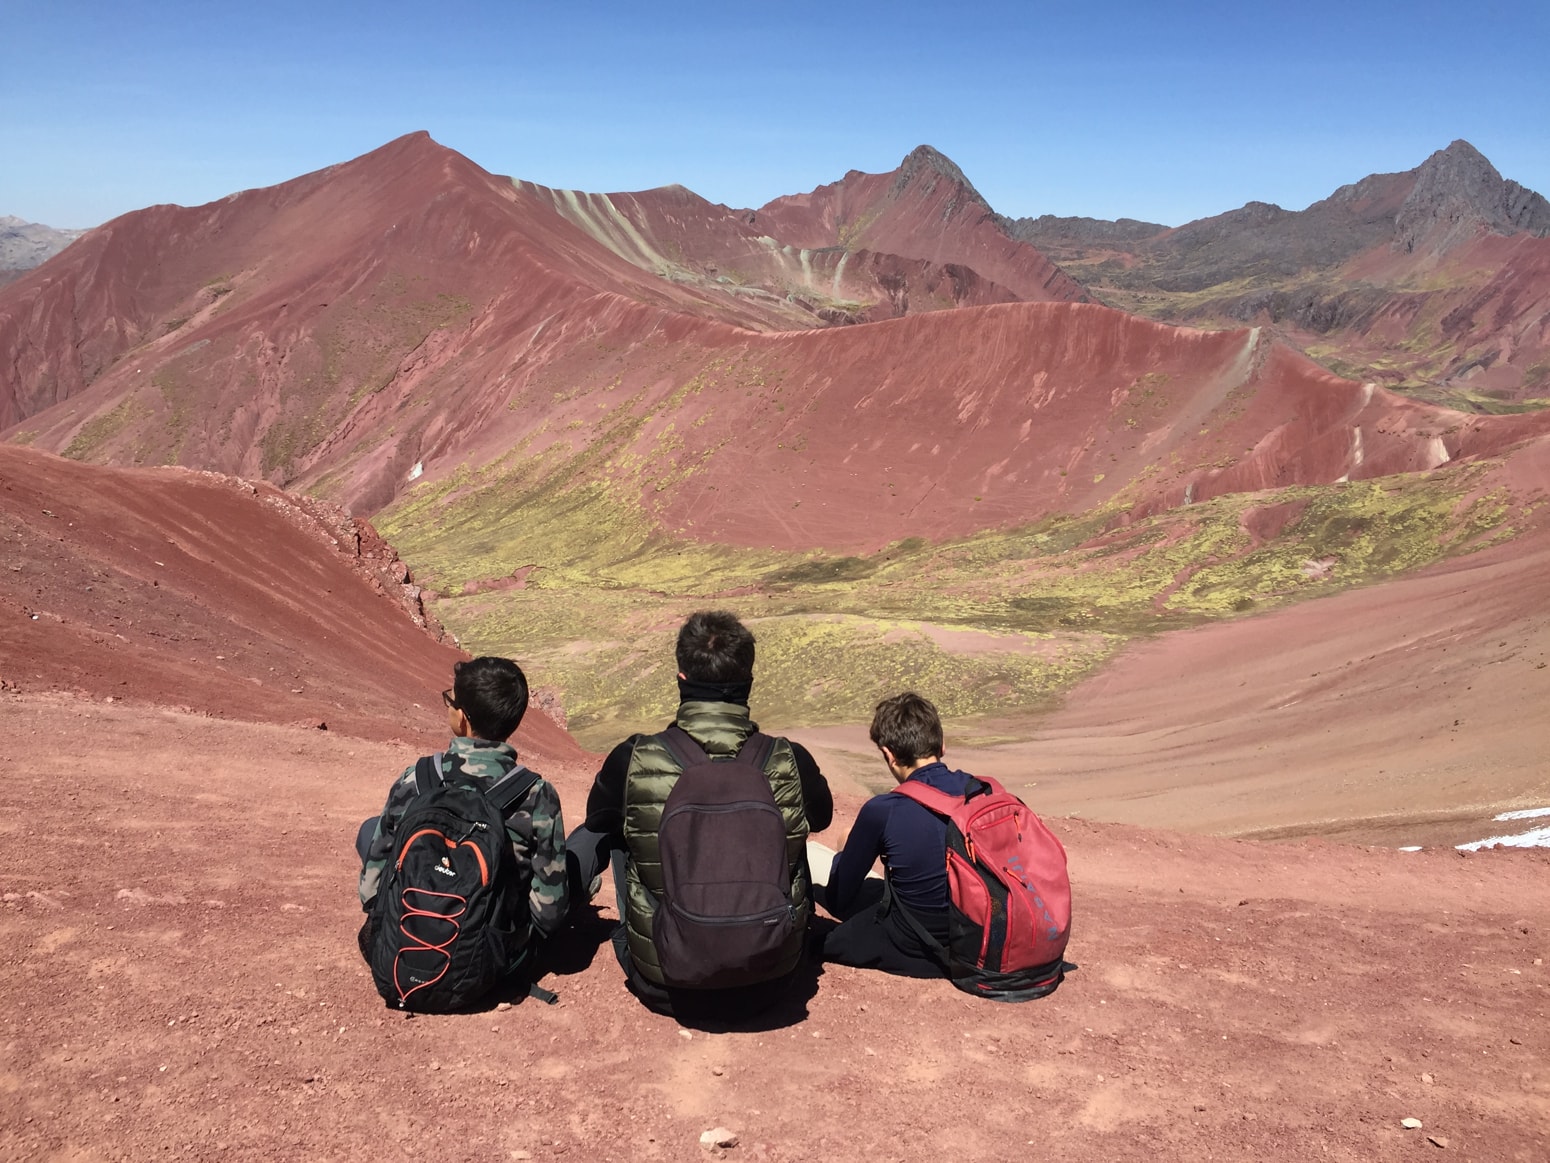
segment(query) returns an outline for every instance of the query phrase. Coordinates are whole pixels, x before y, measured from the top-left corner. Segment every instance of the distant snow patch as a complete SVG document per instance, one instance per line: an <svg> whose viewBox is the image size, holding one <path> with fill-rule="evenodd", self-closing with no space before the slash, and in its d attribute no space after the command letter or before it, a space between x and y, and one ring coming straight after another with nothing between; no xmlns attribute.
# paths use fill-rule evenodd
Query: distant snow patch
<svg viewBox="0 0 1550 1163"><path fill-rule="evenodd" d="M1536 847L1550 847L1550 827L1541 827L1522 833L1492 837L1455 846L1460 850L1473 851L1495 846L1527 848ZM1550 817L1550 807L1512 811L1497 815L1494 820L1499 822L1505 821L1535 819Z"/></svg>
<svg viewBox="0 0 1550 1163"><path fill-rule="evenodd" d="M412 481L423 475L423 462L416 462L408 474L408 480Z"/></svg>

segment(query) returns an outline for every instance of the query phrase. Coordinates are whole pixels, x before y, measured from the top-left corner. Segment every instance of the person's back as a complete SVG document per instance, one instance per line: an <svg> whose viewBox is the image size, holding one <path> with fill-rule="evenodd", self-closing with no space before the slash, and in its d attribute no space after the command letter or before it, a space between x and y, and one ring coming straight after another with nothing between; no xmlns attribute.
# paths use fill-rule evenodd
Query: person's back
<svg viewBox="0 0 1550 1163"><path fill-rule="evenodd" d="M996 781L947 768L940 719L934 705L912 691L879 702L870 733L898 787L864 804L843 851L835 857L819 901L843 922L825 940L824 960L915 977L949 976L955 986L973 995L1003 1001L1029 1001L1054 991L1068 966L1062 959L1070 929L1070 891L1064 848L1033 811ZM880 857L886 868L884 884L865 880L868 869Z"/></svg>
<svg viewBox="0 0 1550 1163"><path fill-rule="evenodd" d="M933 941L944 944L948 935L949 891L946 869L947 825L941 818L914 801L892 792L874 797L863 806L820 891L820 903L843 922L824 940L824 960L914 977L943 977L947 970L938 949L918 930L922 927ZM870 734L892 776L901 784L915 782L961 798L973 777L945 765L941 722L934 706L916 693L908 692L878 703ZM885 866L885 880L868 880L867 872L879 858Z"/></svg>
<svg viewBox="0 0 1550 1163"><path fill-rule="evenodd" d="M589 796L587 822L569 838L582 884L599 871L602 852L610 850L621 919L614 946L631 988L650 1008L680 1016L703 1014L732 1019L768 1006L783 993L803 954L812 897L804 844L809 831L823 830L832 818L832 798L820 771L806 750L786 739L759 735L749 713L754 636L731 614L701 611L682 627L677 648L681 703L668 732L630 737L606 758ZM750 896L763 904L717 904L730 914L705 919L703 924L745 933L763 907L782 937L759 953L750 953L737 941L703 942L681 955L698 927L678 923L697 912L692 903L674 902L674 873L693 879L729 860L746 859L767 881L772 860L780 865L788 918L777 918L764 891ZM734 779L735 758L746 744L756 751L755 767L769 795L768 826L759 827L753 784L730 805L685 803L681 781L708 762L707 775ZM733 834L764 836L757 851L741 852ZM695 899L729 901L729 894L701 885ZM666 820L670 811L677 813L681 828ZM709 853L694 853L696 846L714 846ZM674 920L658 917L667 908Z"/></svg>
<svg viewBox="0 0 1550 1163"><path fill-rule="evenodd" d="M380 990L407 1006L418 985L428 998L444 992L477 994L520 972L533 977L535 945L562 925L569 906L563 823L557 791L547 781L522 767L509 741L525 713L528 697L525 675L510 659L486 657L455 665L453 687L443 693L453 737L448 749L408 767L393 785L381 815L363 822L356 844L362 863L358 894L367 916L359 937L362 953L373 968ZM488 946L496 963L474 965L467 988L446 979L432 983L433 973L405 970L442 945L441 929L461 946ZM473 862L474 895L465 896L455 874L464 855ZM406 860L410 844L430 842L450 851ZM473 912L462 900L474 901L482 892L494 897L490 915ZM437 874L426 887L408 883L418 862ZM438 839L438 820L459 821L459 835ZM431 916L441 907L460 909L453 925ZM505 843L487 835L500 828Z"/></svg>

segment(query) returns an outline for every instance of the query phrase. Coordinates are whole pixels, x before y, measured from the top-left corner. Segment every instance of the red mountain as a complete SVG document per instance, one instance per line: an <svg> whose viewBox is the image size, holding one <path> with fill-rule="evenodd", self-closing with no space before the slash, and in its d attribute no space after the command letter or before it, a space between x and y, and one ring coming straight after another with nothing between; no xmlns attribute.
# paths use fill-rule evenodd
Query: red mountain
<svg viewBox="0 0 1550 1163"><path fill-rule="evenodd" d="M247 722L318 726L358 736L443 743L444 714L438 696L462 652L427 630L416 587L407 584L408 570L367 524L323 503L229 477L180 469L135 470L76 464L27 449L0 446L0 513L10 553L10 567L0 574L0 690L60 690L137 705L181 707ZM524 720L518 743L542 760L571 761L581 752L549 717L536 712Z"/></svg>
<svg viewBox="0 0 1550 1163"><path fill-rule="evenodd" d="M1360 477L1498 451L1510 441L1545 430L1550 417L1467 420L1340 379L1249 331L1177 330L1094 305L1025 301L918 314L857 327L764 331L783 315L809 310L673 272L756 244L766 256L785 252L748 238L747 224L806 243L869 241L924 274L947 253L980 256L961 286L1028 296L1072 289L1034 249L999 237L982 201L935 151L917 150L895 176L851 175L804 198L780 199L740 226L738 216L680 190L611 197L562 194L491 175L418 133L355 161L200 208L155 207L108 224L0 295L1 402L12 438L82 458L120 463L176 462L302 486L367 512L383 506L423 472L432 477L523 450L558 460L557 488L606 477L662 522L691 536L841 549L872 547L906 535L945 536L1095 506L1127 487L1144 509L1232 489ZM930 222L948 223L912 256L896 257Z"/></svg>
<svg viewBox="0 0 1550 1163"><path fill-rule="evenodd" d="M761 207L753 221L768 232L798 247L862 249L936 263L966 266L1025 301L1087 301L1086 290L1034 247L1009 237L1002 229L998 217L955 164L928 145L916 148L892 174L850 172L840 181L806 194L779 198Z"/></svg>

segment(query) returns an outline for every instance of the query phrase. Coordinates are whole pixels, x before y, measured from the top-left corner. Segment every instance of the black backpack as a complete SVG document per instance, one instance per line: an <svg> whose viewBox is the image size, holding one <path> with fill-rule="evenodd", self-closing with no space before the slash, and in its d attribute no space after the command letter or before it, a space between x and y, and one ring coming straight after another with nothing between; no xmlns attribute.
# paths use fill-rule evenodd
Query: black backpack
<svg viewBox="0 0 1550 1163"><path fill-rule="evenodd" d="M798 917L791 898L792 874L787 851L786 825L764 770L776 740L756 732L747 738L734 758L712 759L690 735L673 725L659 737L684 767L665 803L658 834L663 894L652 920L652 939L666 983L680 988L728 988L772 980L793 970L802 945L794 940Z"/></svg>
<svg viewBox="0 0 1550 1163"><path fill-rule="evenodd" d="M526 894L505 825L505 814L524 799L540 776L520 765L488 787L446 780L440 754L419 759L415 768L416 795L398 823L391 857L374 903L369 959L377 989L389 1006L420 1012L448 1012L474 1003L512 973L526 953L532 922Z"/></svg>

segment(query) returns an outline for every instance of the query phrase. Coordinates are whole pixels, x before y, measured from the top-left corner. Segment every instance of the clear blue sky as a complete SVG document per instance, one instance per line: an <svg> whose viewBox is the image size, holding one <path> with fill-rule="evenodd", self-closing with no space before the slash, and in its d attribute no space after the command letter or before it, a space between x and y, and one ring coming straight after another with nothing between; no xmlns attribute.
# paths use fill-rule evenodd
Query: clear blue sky
<svg viewBox="0 0 1550 1163"><path fill-rule="evenodd" d="M1014 216L1056 213L1180 223L1261 199L1296 210L1369 173L1410 169L1457 137L1469 139L1507 176L1550 196L1550 4L1307 0L1303 3L961 3L855 0L749 6L724 3L358 3L0 0L0 212L61 227L87 226L158 201L194 205L346 160L418 128L489 170L558 187L617 192L678 182L715 201L742 208L838 179L849 169L886 172L923 141L953 158L997 210Z"/></svg>

